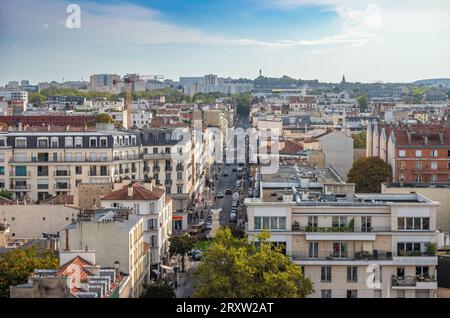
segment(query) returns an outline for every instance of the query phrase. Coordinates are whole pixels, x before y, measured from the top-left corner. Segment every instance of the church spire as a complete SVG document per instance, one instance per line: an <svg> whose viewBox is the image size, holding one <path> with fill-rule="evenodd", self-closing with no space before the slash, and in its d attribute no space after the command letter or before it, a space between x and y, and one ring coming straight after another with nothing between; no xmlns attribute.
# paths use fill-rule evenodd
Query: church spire
<svg viewBox="0 0 450 318"><path fill-rule="evenodd" d="M346 82L345 75L343 75L342 79L341 84L345 84Z"/></svg>

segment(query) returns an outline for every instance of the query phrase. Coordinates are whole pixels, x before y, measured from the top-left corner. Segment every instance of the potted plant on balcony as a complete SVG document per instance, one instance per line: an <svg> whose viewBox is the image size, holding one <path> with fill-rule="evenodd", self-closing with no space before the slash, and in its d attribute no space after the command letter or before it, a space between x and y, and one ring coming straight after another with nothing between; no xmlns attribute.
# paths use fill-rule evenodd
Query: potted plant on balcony
<svg viewBox="0 0 450 318"><path fill-rule="evenodd" d="M426 254L429 256L435 256L437 251L437 245L436 243L428 242L425 247L426 251Z"/></svg>
<svg viewBox="0 0 450 318"><path fill-rule="evenodd" d="M350 232L354 232L354 219L351 219L348 224L347 227L347 231Z"/></svg>

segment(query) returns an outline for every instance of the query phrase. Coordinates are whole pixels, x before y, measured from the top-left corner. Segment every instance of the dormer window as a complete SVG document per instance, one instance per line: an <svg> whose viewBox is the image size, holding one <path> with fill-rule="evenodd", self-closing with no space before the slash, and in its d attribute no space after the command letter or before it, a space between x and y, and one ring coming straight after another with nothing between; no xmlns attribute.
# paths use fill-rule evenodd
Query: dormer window
<svg viewBox="0 0 450 318"><path fill-rule="evenodd" d="M76 137L75 140L75 147L78 148L82 148L83 144L82 137Z"/></svg>
<svg viewBox="0 0 450 318"><path fill-rule="evenodd" d="M89 140L89 146L92 148L96 148L97 146L97 138L93 137L92 136Z"/></svg>
<svg viewBox="0 0 450 318"><path fill-rule="evenodd" d="M107 138L105 137L101 137L100 140L100 147L107 147Z"/></svg>
<svg viewBox="0 0 450 318"><path fill-rule="evenodd" d="M70 148L74 147L73 146L73 138L71 137L66 137L65 140L65 147Z"/></svg>
<svg viewBox="0 0 450 318"><path fill-rule="evenodd" d="M37 143L38 143L38 147L41 148L48 148L48 138L38 138Z"/></svg>
<svg viewBox="0 0 450 318"><path fill-rule="evenodd" d="M59 146L59 141L58 137L52 137L51 140L51 147L54 148L58 148Z"/></svg>

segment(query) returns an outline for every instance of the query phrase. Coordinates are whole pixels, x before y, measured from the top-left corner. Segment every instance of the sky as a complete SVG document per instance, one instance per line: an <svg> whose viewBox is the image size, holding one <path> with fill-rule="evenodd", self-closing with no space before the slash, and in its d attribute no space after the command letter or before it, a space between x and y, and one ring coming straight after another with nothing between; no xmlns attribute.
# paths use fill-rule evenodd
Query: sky
<svg viewBox="0 0 450 318"><path fill-rule="evenodd" d="M163 75L176 81L181 76L199 76L212 73L224 77L256 79L261 68L264 76L276 77L284 75L304 79L316 79L326 82L339 82L344 74L349 82L407 82L427 78L450 77L450 0L241 0L140 0L128 1L106 0L101 1L73 0L0 0L0 86L12 80L28 80L32 83L47 81L89 80L89 75L99 73Z"/></svg>

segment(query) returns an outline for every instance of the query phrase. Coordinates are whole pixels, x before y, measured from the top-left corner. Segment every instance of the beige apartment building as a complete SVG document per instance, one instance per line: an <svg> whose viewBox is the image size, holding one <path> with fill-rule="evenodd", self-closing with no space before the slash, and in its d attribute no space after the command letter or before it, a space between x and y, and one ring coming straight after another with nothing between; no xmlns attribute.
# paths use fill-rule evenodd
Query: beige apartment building
<svg viewBox="0 0 450 318"><path fill-rule="evenodd" d="M270 241L279 246L297 264L302 267L304 274L312 280L314 289L313 298L401 298L405 297L428 298L436 297L437 288L436 277L437 256L435 250L439 234L436 230L436 211L440 204L418 194L353 194L354 185L342 183L322 183L322 187L316 182L310 183L303 180L299 183L292 182L290 188L284 184L278 188L274 182L264 183L264 175L261 184L262 191L259 197L245 199L248 217L247 232L250 240L256 240L256 235L266 228L271 232Z"/></svg>
<svg viewBox="0 0 450 318"><path fill-rule="evenodd" d="M62 131L34 130L28 131L21 129L14 131L0 132L0 188L4 188L12 192L14 199L23 199L29 202L44 200L49 197L57 195L73 195L78 184L85 183L99 183L118 182L125 178L133 180L142 178L142 162L137 134L128 132L116 131L109 125L100 126L94 131L69 129Z"/></svg>
<svg viewBox="0 0 450 318"><path fill-rule="evenodd" d="M143 216L132 214L129 209L111 208L106 209L90 210L85 210L79 213L75 221L61 230L60 243L60 249L64 251L71 251L90 250L95 251L96 264L103 267L108 267L113 264L119 268L120 272L130 275L131 287L131 297L136 298L142 293L142 284L149 279L149 262L145 260L147 252L144 247L144 227Z"/></svg>

